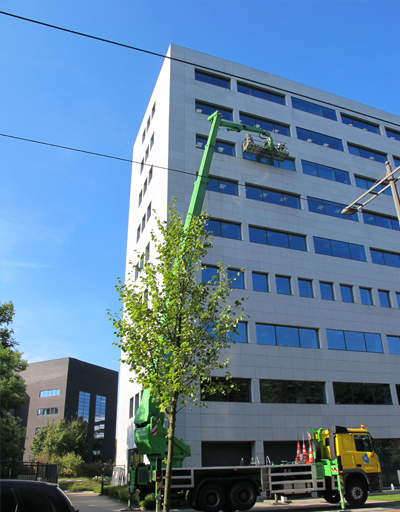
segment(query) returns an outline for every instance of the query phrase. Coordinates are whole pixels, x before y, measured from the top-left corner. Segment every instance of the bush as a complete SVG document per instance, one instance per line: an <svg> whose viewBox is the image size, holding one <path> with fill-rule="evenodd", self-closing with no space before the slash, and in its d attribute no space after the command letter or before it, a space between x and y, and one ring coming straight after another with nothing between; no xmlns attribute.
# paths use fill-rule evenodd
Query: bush
<svg viewBox="0 0 400 512"><path fill-rule="evenodd" d="M125 485L127 486L105 486L104 489L104 494L106 494L111 497L114 498L118 499L122 501L128 502L129 496L129 486Z"/></svg>
<svg viewBox="0 0 400 512"><path fill-rule="evenodd" d="M71 480L69 481L59 481L58 484L60 488L64 491L74 492L91 491L96 492L94 493L100 494L101 490L101 483L90 480L86 480L80 481Z"/></svg>
<svg viewBox="0 0 400 512"><path fill-rule="evenodd" d="M72 477L76 476L80 473L80 469L82 465L82 457L71 452L61 457L54 456L52 462L59 465L58 469L59 475L68 477Z"/></svg>
<svg viewBox="0 0 400 512"><path fill-rule="evenodd" d="M145 499L139 502L139 506L142 508L145 508L146 510L155 508L155 499L154 494L148 494L145 498Z"/></svg>
<svg viewBox="0 0 400 512"><path fill-rule="evenodd" d="M96 461L90 464L84 463L81 465L79 475L87 477L92 478L96 476L102 475L103 465L101 461ZM105 463L105 476L112 476L113 466L112 462Z"/></svg>

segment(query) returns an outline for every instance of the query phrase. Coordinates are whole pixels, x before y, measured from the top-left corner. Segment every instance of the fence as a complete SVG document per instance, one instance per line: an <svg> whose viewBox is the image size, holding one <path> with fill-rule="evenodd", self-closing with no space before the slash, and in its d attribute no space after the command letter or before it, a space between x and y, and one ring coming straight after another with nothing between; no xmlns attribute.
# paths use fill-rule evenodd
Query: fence
<svg viewBox="0 0 400 512"><path fill-rule="evenodd" d="M2 479L12 479L31 480L35 480L54 483L58 483L58 464L52 464L35 462L0 461L0 471Z"/></svg>

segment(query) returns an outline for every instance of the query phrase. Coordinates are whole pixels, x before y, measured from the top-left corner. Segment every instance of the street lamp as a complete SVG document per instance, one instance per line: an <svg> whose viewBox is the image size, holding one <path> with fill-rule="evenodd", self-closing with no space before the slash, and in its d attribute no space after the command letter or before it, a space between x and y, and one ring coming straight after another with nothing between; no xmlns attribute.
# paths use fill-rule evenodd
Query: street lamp
<svg viewBox="0 0 400 512"><path fill-rule="evenodd" d="M400 201L398 192L395 183L400 180L400 176L395 178L394 179L394 174L400 170L400 165L392 172L389 161L386 161L386 176L373 185L371 188L352 203L344 208L341 213L345 215L352 215L361 210L363 207L390 187L391 189L399 223L400 223ZM375 189L389 180L389 183L376 192ZM362 203L362 200L370 193L372 196Z"/></svg>

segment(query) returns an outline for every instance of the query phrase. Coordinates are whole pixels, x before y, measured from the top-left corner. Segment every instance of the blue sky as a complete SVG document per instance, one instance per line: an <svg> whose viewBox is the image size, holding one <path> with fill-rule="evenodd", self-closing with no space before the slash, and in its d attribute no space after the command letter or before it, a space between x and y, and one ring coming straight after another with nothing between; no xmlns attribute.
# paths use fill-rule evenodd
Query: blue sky
<svg viewBox="0 0 400 512"><path fill-rule="evenodd" d="M13 300L16 308L15 333L25 357L31 362L70 356L112 369L119 370L119 350L113 346L113 329L105 310L118 311L119 303L114 287L118 278L124 275L131 164L0 137L0 206L1 249L0 301ZM398 50L395 28L400 16L400 2L381 0L338 1L278 0L161 1L75 0L2 0L0 10L165 54L171 42L263 70L400 115ZM0 133L129 158L144 113L162 63L162 59L25 22L0 14Z"/></svg>

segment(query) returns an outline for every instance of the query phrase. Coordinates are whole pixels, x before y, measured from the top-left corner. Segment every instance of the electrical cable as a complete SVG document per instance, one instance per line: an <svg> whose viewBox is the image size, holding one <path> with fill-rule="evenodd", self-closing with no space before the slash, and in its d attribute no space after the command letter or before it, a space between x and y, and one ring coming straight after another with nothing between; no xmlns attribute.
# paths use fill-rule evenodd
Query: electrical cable
<svg viewBox="0 0 400 512"><path fill-rule="evenodd" d="M315 98L286 89L267 84L251 79L242 76L212 68L174 57L167 56L159 53L100 37L81 32L32 19L3 11L0 11L1 14L18 19L50 28L77 35L98 41L151 55L170 60L193 66L193 67L213 72L220 73L227 76L248 82L254 83L258 85L279 91L309 99L315 102ZM329 102L322 100L316 100L320 103L361 115L366 116L366 114L357 110L351 109ZM389 121L376 116L368 115L367 117L400 127L400 124Z"/></svg>

